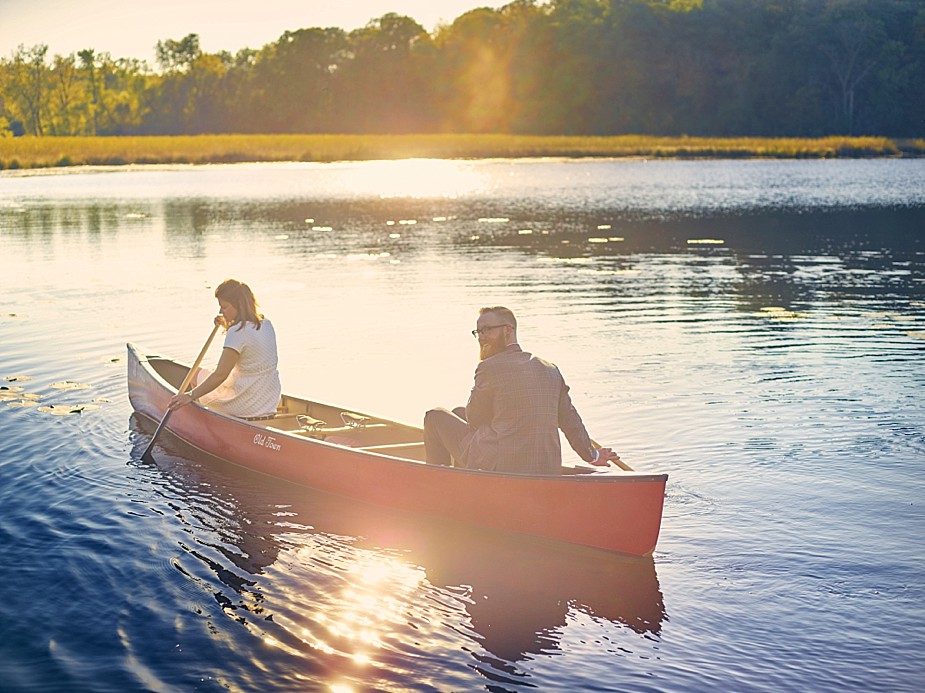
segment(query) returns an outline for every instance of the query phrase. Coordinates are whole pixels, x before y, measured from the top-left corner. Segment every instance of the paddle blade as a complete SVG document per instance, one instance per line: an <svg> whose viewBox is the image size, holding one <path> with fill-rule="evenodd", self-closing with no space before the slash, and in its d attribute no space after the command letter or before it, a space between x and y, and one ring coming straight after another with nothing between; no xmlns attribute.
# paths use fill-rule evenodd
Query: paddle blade
<svg viewBox="0 0 925 693"><path fill-rule="evenodd" d="M208 338L202 348L200 352L177 391L179 393L187 392L186 391L210 346L219 328L219 324L215 323ZM142 457L145 462L154 462L152 452L155 441L168 420L172 410L168 409L152 437Z"/></svg>
<svg viewBox="0 0 925 693"><path fill-rule="evenodd" d="M172 410L168 410L160 422L142 456L143 461L150 463L155 461L152 453L154 446L156 440L169 419Z"/></svg>

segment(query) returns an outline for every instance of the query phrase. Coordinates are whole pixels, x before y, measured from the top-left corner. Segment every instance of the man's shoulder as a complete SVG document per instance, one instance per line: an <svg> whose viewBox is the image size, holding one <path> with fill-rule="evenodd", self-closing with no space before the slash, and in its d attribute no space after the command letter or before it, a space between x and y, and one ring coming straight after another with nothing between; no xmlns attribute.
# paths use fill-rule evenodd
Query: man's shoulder
<svg viewBox="0 0 925 693"><path fill-rule="evenodd" d="M506 370L519 367L558 370L555 364L524 350L518 348L503 351L479 362L477 369L486 372L498 370Z"/></svg>
<svg viewBox="0 0 925 693"><path fill-rule="evenodd" d="M527 354L529 360L533 362L541 365L548 368L554 369L558 369L555 363L546 360L540 357L533 354Z"/></svg>
<svg viewBox="0 0 925 693"><path fill-rule="evenodd" d="M521 351L521 357L524 364L538 370L553 370L558 371L556 364L532 353L524 351Z"/></svg>

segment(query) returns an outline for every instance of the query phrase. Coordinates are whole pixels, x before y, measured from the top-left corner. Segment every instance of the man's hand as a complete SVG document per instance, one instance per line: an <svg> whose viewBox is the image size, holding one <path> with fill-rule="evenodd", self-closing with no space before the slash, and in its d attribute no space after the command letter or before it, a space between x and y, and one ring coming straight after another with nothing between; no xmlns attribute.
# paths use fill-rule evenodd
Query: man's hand
<svg viewBox="0 0 925 693"><path fill-rule="evenodd" d="M592 465L606 467L608 466L610 462L618 463L620 460L619 456L610 448L602 447L596 450L597 456L591 463Z"/></svg>

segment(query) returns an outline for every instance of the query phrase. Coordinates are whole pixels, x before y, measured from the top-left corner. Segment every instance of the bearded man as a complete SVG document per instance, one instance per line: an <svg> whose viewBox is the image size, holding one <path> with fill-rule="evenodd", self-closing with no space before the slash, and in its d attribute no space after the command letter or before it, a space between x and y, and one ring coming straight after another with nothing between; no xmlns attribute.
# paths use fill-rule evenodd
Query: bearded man
<svg viewBox="0 0 925 693"><path fill-rule="evenodd" d="M569 389L557 367L521 349L517 342L517 322L512 310L501 306L480 308L476 329L471 332L479 340L480 360L475 372L474 383L467 405L451 411L441 408L429 410L424 416L424 437L427 463L516 474L553 475L561 473L561 447L559 433L560 428L570 445L582 460L598 466L605 466L620 459L610 448L596 448L570 398Z"/></svg>

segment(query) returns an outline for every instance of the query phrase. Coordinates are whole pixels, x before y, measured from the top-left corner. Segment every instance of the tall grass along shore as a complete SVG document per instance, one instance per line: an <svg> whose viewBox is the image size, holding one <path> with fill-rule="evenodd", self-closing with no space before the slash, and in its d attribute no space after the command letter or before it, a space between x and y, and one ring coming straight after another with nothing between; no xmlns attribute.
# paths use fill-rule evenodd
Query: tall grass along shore
<svg viewBox="0 0 925 693"><path fill-rule="evenodd" d="M113 166L135 164L199 164L245 162L318 162L412 158L476 159L483 158L576 157L707 158L847 158L925 156L925 139L892 139L884 137L750 138L663 137L655 136L531 136L509 135L382 135L310 134L306 135L214 135L126 137L34 137L0 138L0 169L29 169L68 166Z"/></svg>

